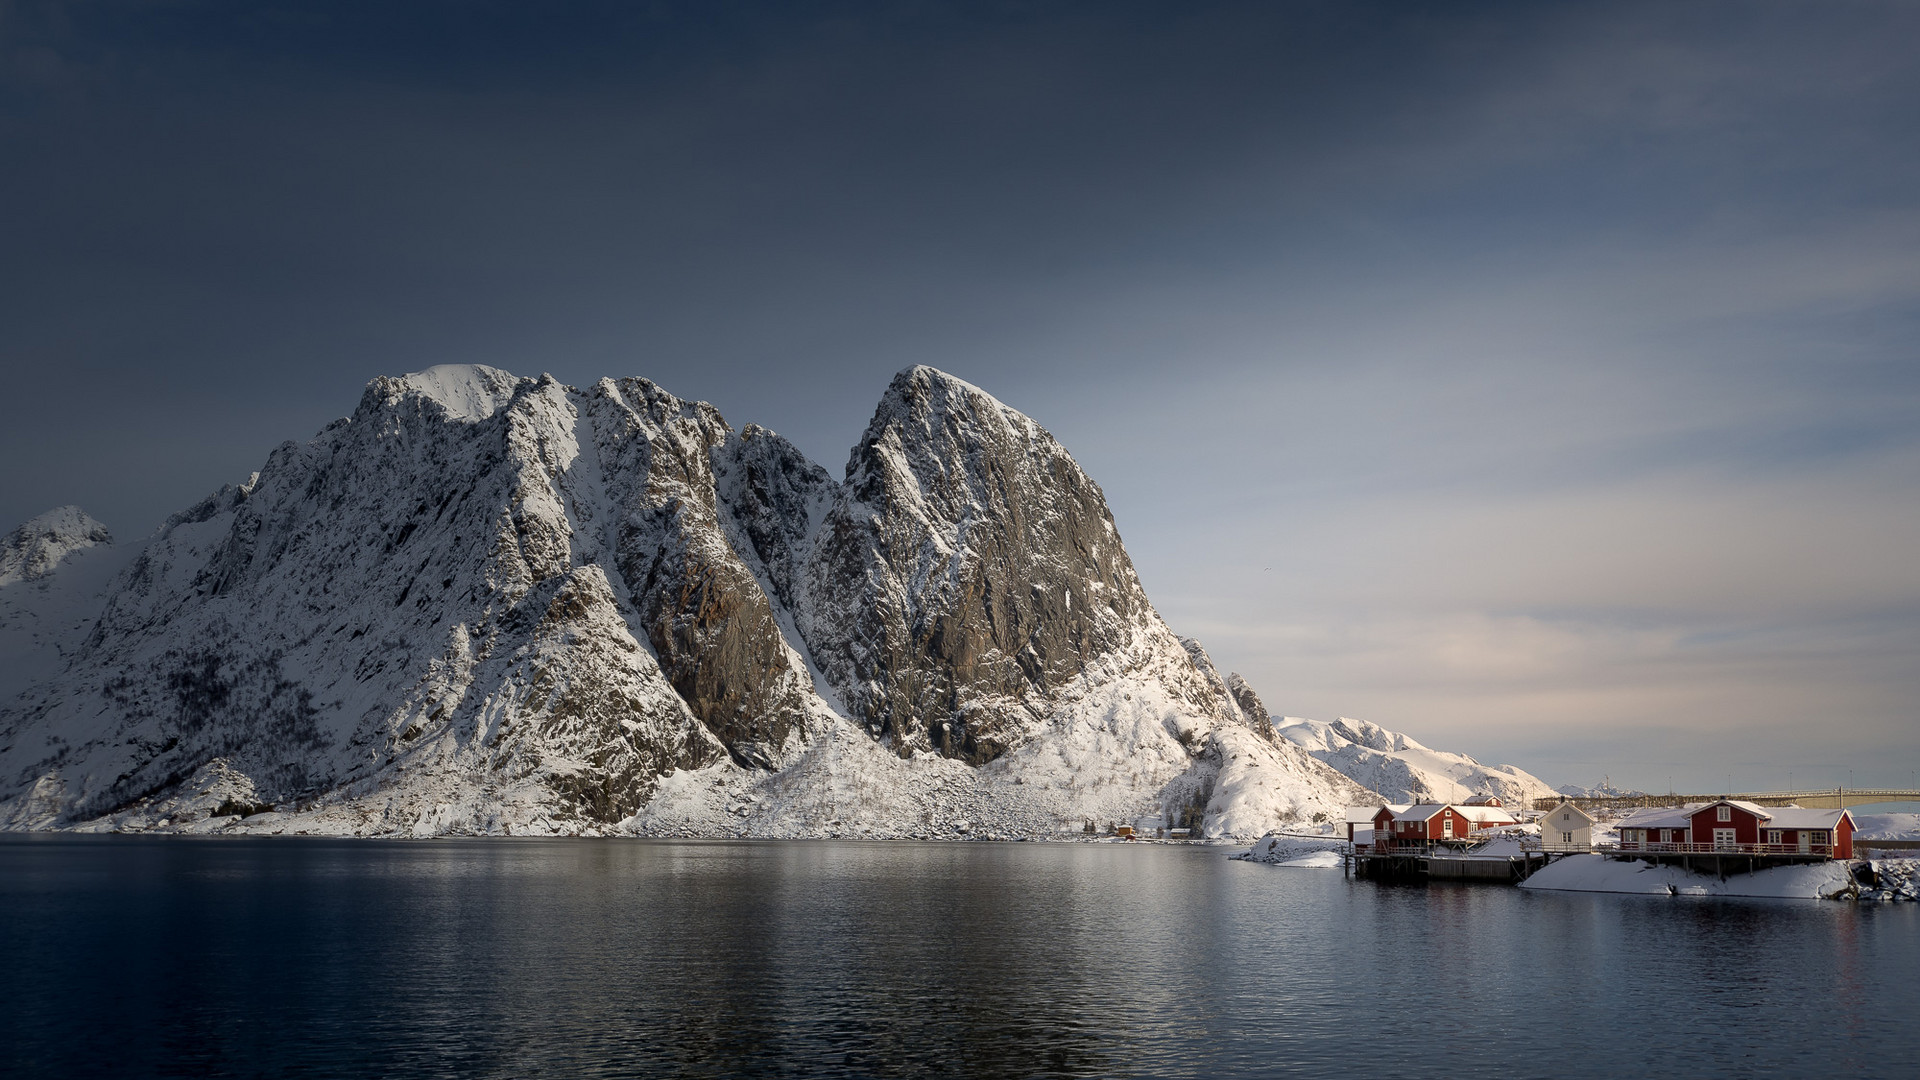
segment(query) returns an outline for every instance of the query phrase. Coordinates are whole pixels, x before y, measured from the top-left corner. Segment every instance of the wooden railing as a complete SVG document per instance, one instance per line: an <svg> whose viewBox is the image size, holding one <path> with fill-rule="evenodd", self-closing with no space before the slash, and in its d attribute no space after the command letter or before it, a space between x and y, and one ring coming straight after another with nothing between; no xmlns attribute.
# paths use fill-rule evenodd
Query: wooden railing
<svg viewBox="0 0 1920 1080"><path fill-rule="evenodd" d="M1832 844L1812 844L1802 848L1799 844L1648 842L1624 842L1597 845L1596 849L1604 853L1635 854L1666 854L1811 855L1832 856Z"/></svg>

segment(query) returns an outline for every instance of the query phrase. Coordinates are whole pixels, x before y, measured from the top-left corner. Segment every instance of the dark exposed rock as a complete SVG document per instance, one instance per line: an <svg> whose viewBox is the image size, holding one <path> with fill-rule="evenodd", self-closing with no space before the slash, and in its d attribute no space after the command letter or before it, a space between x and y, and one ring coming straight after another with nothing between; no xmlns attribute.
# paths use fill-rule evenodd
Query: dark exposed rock
<svg viewBox="0 0 1920 1080"><path fill-rule="evenodd" d="M1090 659L1125 645L1135 617L1149 608L1100 490L1044 428L971 386L931 368L915 367L896 376L850 460L845 490L822 524L808 567L802 631L821 669L852 710L904 754L919 747L983 763L1006 750L1053 692L1081 674Z"/></svg>
<svg viewBox="0 0 1920 1080"><path fill-rule="evenodd" d="M615 559L663 672L699 721L729 747L748 742L780 748L805 722L811 679L785 642L771 606L756 577L730 543L721 521L714 459L725 465L733 432L710 405L682 401L646 380L637 378L599 383L588 398L603 484L615 519Z"/></svg>
<svg viewBox="0 0 1920 1080"><path fill-rule="evenodd" d="M1247 725L1263 737L1271 741L1276 737L1270 714L1258 696L1239 673L1231 673L1225 682L1233 699L1238 706Z"/></svg>

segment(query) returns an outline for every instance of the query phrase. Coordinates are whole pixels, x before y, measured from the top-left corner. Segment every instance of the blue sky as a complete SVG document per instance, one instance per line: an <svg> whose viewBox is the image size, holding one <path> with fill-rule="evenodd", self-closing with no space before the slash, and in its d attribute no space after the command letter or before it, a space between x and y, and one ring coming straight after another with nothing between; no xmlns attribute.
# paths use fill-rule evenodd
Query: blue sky
<svg viewBox="0 0 1920 1080"><path fill-rule="evenodd" d="M0 516L11 522L74 501L129 538L347 411L370 376L471 361L578 382L636 373L782 432L837 471L892 371L928 362L976 382L1050 427L1104 486L1156 606L1289 714L1362 717L1560 781L1692 787L1915 782L1920 745L1920 11L1904 4L991 4L815 5L160 4L124 6L0 3L0 369L7 379Z"/></svg>

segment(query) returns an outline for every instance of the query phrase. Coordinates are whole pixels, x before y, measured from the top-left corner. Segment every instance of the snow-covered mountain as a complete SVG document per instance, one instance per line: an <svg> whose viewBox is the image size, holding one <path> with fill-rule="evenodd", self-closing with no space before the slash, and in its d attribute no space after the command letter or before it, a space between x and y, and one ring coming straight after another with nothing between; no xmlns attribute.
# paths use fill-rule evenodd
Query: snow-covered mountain
<svg viewBox="0 0 1920 1080"><path fill-rule="evenodd" d="M40 580L57 569L69 556L97 545L112 543L106 527L74 506L64 506L44 513L19 526L0 541L0 587L23 581Z"/></svg>
<svg viewBox="0 0 1920 1080"><path fill-rule="evenodd" d="M636 377L577 388L482 367L454 366L371 382L355 411L304 443L284 443L253 478L215 493L136 545L115 545L78 511L57 511L9 537L0 602L17 696L0 708L0 828L173 828L385 834L615 832L747 835L1039 833L1155 812L1197 823L1213 835L1253 835L1366 798L1359 786L1274 733L1256 694L1168 632L1143 593L1099 488L1041 426L971 385L924 366L894 378L839 482L769 430L731 428L717 412Z"/></svg>
<svg viewBox="0 0 1920 1080"><path fill-rule="evenodd" d="M130 551L114 545L106 528L76 507L67 506L42 514L0 539L0 703L12 698L29 685L64 667L75 655L91 629L114 577L123 569Z"/></svg>
<svg viewBox="0 0 1920 1080"><path fill-rule="evenodd" d="M1637 790L1621 790L1604 780L1599 784L1589 787L1569 784L1561 785L1554 789L1556 793L1572 798L1617 798L1646 796L1648 793Z"/></svg>
<svg viewBox="0 0 1920 1080"><path fill-rule="evenodd" d="M1367 722L1342 717L1332 723L1289 717L1278 727L1278 734L1356 782L1385 796L1389 802L1459 801L1481 793L1498 795L1509 808L1529 808L1533 799L1552 796L1555 791L1534 775L1511 765L1484 765L1466 755L1431 749L1409 737Z"/></svg>

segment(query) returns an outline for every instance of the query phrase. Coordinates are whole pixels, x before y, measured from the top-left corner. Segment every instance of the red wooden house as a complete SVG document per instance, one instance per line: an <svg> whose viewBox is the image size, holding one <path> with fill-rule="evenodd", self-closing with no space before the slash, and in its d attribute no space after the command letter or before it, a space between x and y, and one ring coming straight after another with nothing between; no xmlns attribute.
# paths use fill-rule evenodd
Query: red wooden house
<svg viewBox="0 0 1920 1080"><path fill-rule="evenodd" d="M1847 810L1813 810L1795 806L1763 807L1749 802L1722 799L1702 806L1639 811L1620 821L1617 850L1624 854L1669 855L1740 855L1801 861L1811 858L1852 859L1855 823Z"/></svg>
<svg viewBox="0 0 1920 1080"><path fill-rule="evenodd" d="M1415 804L1398 811L1385 806L1375 813L1373 839L1376 848L1387 846L1427 846L1434 843L1465 842L1478 830L1516 823L1513 817L1497 806L1475 805L1462 806L1450 804Z"/></svg>

